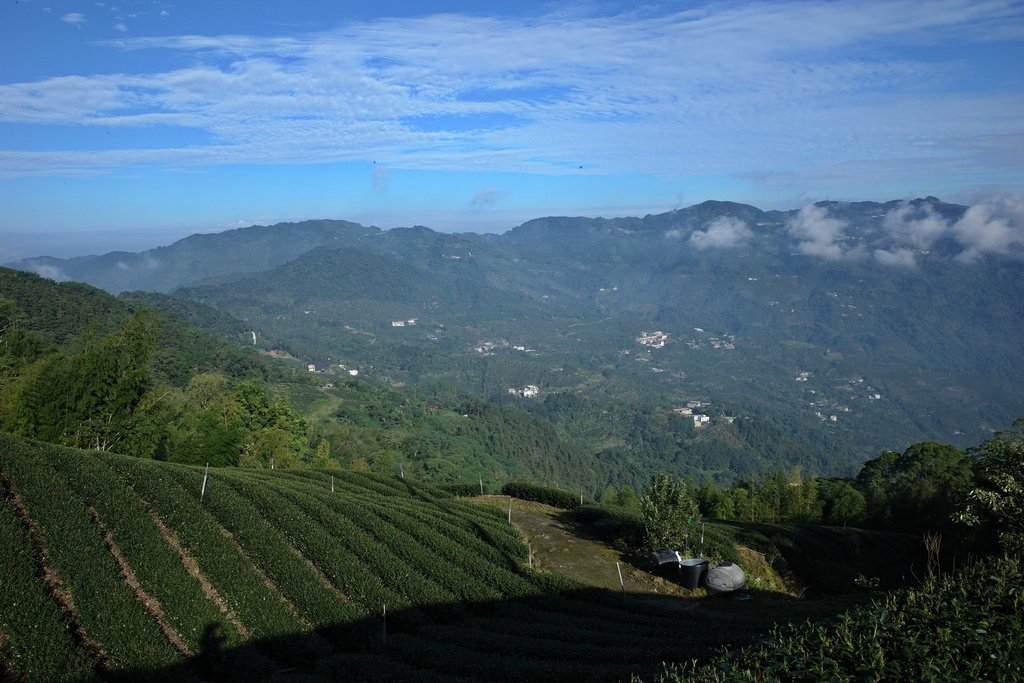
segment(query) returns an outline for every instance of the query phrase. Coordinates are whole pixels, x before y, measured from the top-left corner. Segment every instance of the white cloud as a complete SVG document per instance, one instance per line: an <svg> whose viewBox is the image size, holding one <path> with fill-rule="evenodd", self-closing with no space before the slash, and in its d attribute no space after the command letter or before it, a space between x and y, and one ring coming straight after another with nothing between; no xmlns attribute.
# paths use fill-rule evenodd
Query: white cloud
<svg viewBox="0 0 1024 683"><path fill-rule="evenodd" d="M745 222L734 217L726 216L720 216L712 221L705 230L692 232L689 241L694 248L701 250L712 248L724 249L737 247L745 243L754 235Z"/></svg>
<svg viewBox="0 0 1024 683"><path fill-rule="evenodd" d="M682 232L679 228L674 228L669 230L665 232L665 237L669 239L678 239L682 236Z"/></svg>
<svg viewBox="0 0 1024 683"><path fill-rule="evenodd" d="M898 244L913 246L922 249L927 249L938 239L944 235L948 229L947 221L936 213L930 204L921 204L917 206L909 202L903 202L896 208L887 213L883 221L883 226Z"/></svg>
<svg viewBox="0 0 1024 683"><path fill-rule="evenodd" d="M489 206L493 206L501 194L496 188L489 187L476 192L471 203L475 206L480 206L484 205Z"/></svg>
<svg viewBox="0 0 1024 683"><path fill-rule="evenodd" d="M114 23L113 28L116 30L122 32L128 32L128 28L123 22L119 22L115 24Z"/></svg>
<svg viewBox="0 0 1024 683"><path fill-rule="evenodd" d="M910 268L916 268L916 254L915 250L906 248L897 248L889 250L881 249L876 249L873 254L875 259L880 263L887 266Z"/></svg>
<svg viewBox="0 0 1024 683"><path fill-rule="evenodd" d="M973 262L986 255L995 255L1017 257L1024 257L1024 199L1019 195L1006 193L978 203L968 208L964 215L952 226L951 231L965 249L956 257L959 261L967 263Z"/></svg>
<svg viewBox="0 0 1024 683"><path fill-rule="evenodd" d="M1000 36L1024 35L1024 9L1013 4L935 0L926 12L909 0L839 3L814 1L718 4L665 14L644 10L612 16L563 11L540 16L490 17L449 14L348 23L330 31L270 37L246 35L145 37L108 42L108 49L177 51L195 67L138 74L81 74L0 86L0 122L119 126L163 124L202 129L213 143L175 151L176 164L322 162L387 156L391 166L468 171L479 169L559 174L574 172L580 160L591 170L675 175L728 173L807 190L806 176L826 185L842 170L844 182L878 178L880 169L940 174L953 167L967 174L994 162L1016 169L1018 155L1006 153L1007 140L1024 139L1024 97L1017 93L959 92L950 86L960 64L871 56L895 54L907 43L959 46ZM159 162L159 150L124 149L96 155L65 154L63 166L46 152L27 152L3 172L13 176ZM832 167L807 160L831 159Z"/></svg>
<svg viewBox="0 0 1024 683"><path fill-rule="evenodd" d="M787 225L788 232L798 240L797 249L804 254L821 257L826 260L836 261L852 254L837 241L847 226L846 221L828 216L828 208L809 203L801 208L799 212L790 218Z"/></svg>
<svg viewBox="0 0 1024 683"><path fill-rule="evenodd" d="M66 13L61 17L61 21L77 26L79 26L86 23L86 19L84 15L80 13Z"/></svg>
<svg viewBox="0 0 1024 683"><path fill-rule="evenodd" d="M32 261L28 261L25 265L28 270L35 273L44 278L59 282L68 281L70 278L61 271L58 267L46 264L42 264Z"/></svg>
<svg viewBox="0 0 1024 683"><path fill-rule="evenodd" d="M169 17L170 15L169 11L165 9L160 11L159 16L163 19Z"/></svg>

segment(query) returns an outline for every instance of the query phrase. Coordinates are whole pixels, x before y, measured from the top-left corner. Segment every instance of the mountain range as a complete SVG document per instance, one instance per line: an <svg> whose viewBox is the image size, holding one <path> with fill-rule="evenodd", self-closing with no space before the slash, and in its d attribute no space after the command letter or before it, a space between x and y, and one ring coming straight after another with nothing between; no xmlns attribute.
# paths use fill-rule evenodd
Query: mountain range
<svg viewBox="0 0 1024 683"><path fill-rule="evenodd" d="M387 230L330 220L262 226L189 237L159 249L66 259L42 257L7 264L52 278L85 281L110 291L151 290L211 306L238 319L258 347L309 359L329 358L392 385L455 385L493 401L514 403L553 421L565 432L604 456L645 453L694 476L721 476L756 449L748 420L770 428L777 453L761 446L757 458L844 474L878 452L924 439L971 445L1024 413L1019 385L1024 367L1018 343L1024 328L1022 261L1007 243L989 239L998 225L982 210L928 198L896 202L822 202L784 213L728 202L712 202L641 218L548 217L529 221L501 235L440 233L421 226ZM695 431L661 427L660 445L649 447L633 416L659 414L694 419ZM706 458L710 443L729 457ZM703 424L688 412L709 415ZM568 396L579 400L565 411Z"/></svg>

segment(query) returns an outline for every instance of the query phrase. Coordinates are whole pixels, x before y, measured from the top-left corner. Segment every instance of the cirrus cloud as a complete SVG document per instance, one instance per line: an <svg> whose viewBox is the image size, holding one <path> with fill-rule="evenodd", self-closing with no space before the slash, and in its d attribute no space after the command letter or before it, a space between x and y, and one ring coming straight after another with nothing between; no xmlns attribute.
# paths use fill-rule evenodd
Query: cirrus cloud
<svg viewBox="0 0 1024 683"><path fill-rule="evenodd" d="M836 184L828 174L842 172L843 182L958 170L965 175L992 168L993 147L1024 138L1019 92L978 90L962 60L922 60L900 49L907 44L942 44L944 48L1024 37L1024 8L1007 1L934 0L925 13L911 0L871 0L854 4L804 0L774 3L744 2L700 5L677 11L639 10L616 14L563 10L537 16L484 16L445 14L351 22L326 31L275 35L175 35L122 39L102 44L110 51L144 50L193 67L97 74L80 71L55 78L0 85L0 123L75 126L151 126L156 122L203 131L210 142L187 147L156 137L150 149L104 149L108 154L76 155L74 150L19 148L23 153L2 160L4 176L36 175L154 164L155 150L174 151L179 164L309 163L385 157L393 168L568 174L580 158L602 173L727 174L773 185ZM1019 168L1018 155L1002 154L1000 167ZM69 12L63 21L81 26L85 15ZM806 160L830 159L834 169Z"/></svg>

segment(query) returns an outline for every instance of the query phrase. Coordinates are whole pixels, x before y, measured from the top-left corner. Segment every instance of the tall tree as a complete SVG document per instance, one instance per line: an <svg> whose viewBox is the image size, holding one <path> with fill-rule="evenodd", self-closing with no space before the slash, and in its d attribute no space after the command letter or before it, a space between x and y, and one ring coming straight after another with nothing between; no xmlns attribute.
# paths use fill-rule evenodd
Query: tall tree
<svg viewBox="0 0 1024 683"><path fill-rule="evenodd" d="M647 494L640 499L640 509L645 541L648 548L681 547L687 539L688 533L701 519L696 501L682 482L664 474L660 474L653 478Z"/></svg>
<svg viewBox="0 0 1024 683"><path fill-rule="evenodd" d="M152 315L144 311L129 315L119 329L99 339L77 354L62 352L45 356L22 374L5 406L3 420L7 428L21 435L70 446L103 450L124 450L139 426L148 407L145 399L152 386L148 365L156 343L155 327Z"/></svg>
<svg viewBox="0 0 1024 683"><path fill-rule="evenodd" d="M1009 555L1024 559L1024 418L1014 422L1014 430L998 433L994 438L984 443L974 454L976 458L977 482L967 495L965 503L956 514L957 520L971 527L987 527L995 535L1003 549Z"/></svg>
<svg viewBox="0 0 1024 683"><path fill-rule="evenodd" d="M961 499L972 487L973 475L968 455L954 446L930 442L922 442L909 447L901 455L888 450L865 464L858 476L858 481L865 490L869 509L876 524L914 530L938 530L951 525L951 517Z"/></svg>

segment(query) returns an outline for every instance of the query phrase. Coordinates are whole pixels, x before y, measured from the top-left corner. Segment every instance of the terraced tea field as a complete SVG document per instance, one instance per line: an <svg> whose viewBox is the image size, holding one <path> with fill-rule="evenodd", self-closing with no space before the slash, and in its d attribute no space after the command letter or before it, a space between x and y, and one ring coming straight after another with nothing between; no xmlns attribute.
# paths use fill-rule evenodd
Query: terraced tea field
<svg viewBox="0 0 1024 683"><path fill-rule="evenodd" d="M302 471L211 470L202 497L203 469L36 444L0 434L0 535L4 552L0 553L0 658L4 675L32 680L146 679L349 680L619 680L659 672L662 663L705 655L713 645L748 640L768 627L765 619L723 627L711 622L528 568L526 546L500 510L463 502L435 489L396 477Z"/></svg>

